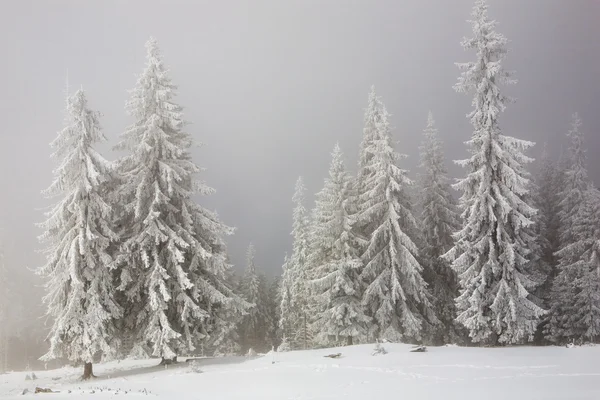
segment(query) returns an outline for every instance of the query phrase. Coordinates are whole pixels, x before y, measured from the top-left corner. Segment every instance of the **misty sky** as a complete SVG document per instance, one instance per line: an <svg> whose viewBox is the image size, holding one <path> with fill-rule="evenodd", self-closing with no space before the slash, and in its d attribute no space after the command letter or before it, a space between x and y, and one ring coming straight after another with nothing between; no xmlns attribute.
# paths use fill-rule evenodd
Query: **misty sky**
<svg viewBox="0 0 600 400"><path fill-rule="evenodd" d="M443 0L163 1L45 1L9 0L0 2L0 48L2 52L0 110L2 129L0 136L0 240L4 241L8 266L27 278L43 261L34 223L44 220L40 208L48 204L39 193L52 182L49 144L62 126L65 80L67 69L72 90L84 85L91 107L103 113L102 124L112 147L131 120L125 113L124 104L144 65L144 44L150 35L156 36L179 93L177 100L184 108L190 134L206 146L194 151L194 161L209 170L201 177L218 191L214 196L199 199L204 206L217 210L224 222L239 229L228 241L233 263L243 268L245 248L251 240L257 246L257 263L271 275L279 272L284 253L291 248L291 199L296 178L303 174L310 194L308 206L312 207L312 194L321 189L336 140L345 152L347 165L354 172L362 128L363 113L370 85L374 84L391 113L398 150L409 155L404 165L415 177L418 149L428 110L433 111L449 159L464 158L471 128L464 115L470 110L470 98L451 89L459 73L453 62L472 60L475 56L459 47L462 36L471 34L468 19L473 0ZM519 84L505 91L519 100L501 117L503 133L539 142L549 141L556 156L568 129L571 113L579 110L587 137L590 174L599 183L600 161L595 154L600 148L600 0L490 0L490 15L499 21L498 29L512 41L506 67L516 71ZM100 148L109 160L120 156L107 146ZM452 165L451 172L455 178L464 172Z"/></svg>

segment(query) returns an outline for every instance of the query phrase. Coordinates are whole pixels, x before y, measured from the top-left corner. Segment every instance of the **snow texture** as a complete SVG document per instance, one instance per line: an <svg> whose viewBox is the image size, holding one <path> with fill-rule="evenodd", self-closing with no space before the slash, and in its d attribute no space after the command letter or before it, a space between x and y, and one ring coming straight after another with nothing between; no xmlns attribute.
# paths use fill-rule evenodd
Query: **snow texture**
<svg viewBox="0 0 600 400"><path fill-rule="evenodd" d="M600 398L600 367L597 361L600 356L600 347L519 347L498 349L449 347L428 347L427 353L410 353L411 345L389 344L384 345L388 354L372 357L373 345L368 344L343 348L268 354L257 358L233 357L197 360L195 368L200 368L203 373L197 373L185 362L168 368L156 367L156 360L129 360L98 365L95 370L99 378L89 382L78 381L80 370L68 367L61 369L35 372L39 380L24 382L24 373L0 374L0 397L7 400L46 397L56 400L89 398L98 400L121 398L148 399L196 399L201 398L227 400L336 399L363 400L367 398L392 399L400 397L415 400L435 399L458 400L481 400L531 399L560 400L568 399L593 400ZM60 393L33 395L35 386L51 389ZM342 352L342 357L337 359L323 358L326 354ZM20 395L27 388L28 394Z"/></svg>

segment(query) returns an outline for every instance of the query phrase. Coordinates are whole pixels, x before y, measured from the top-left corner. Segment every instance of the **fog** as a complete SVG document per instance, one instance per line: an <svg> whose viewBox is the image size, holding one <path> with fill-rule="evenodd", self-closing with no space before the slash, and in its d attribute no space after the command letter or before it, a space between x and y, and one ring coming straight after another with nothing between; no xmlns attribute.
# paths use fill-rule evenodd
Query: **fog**
<svg viewBox="0 0 600 400"><path fill-rule="evenodd" d="M470 110L470 97L455 93L452 87L460 73L453 63L474 59L458 42L470 33L469 16L473 0L357 1L353 0L235 1L46 1L8 0L0 3L0 34L2 90L0 105L3 127L0 137L0 236L15 294L28 313L20 312L28 324L39 323L40 281L32 272L43 263L35 223L43 220L42 208L49 204L39 193L51 183L53 165L49 143L61 127L66 76L72 88L86 88L91 107L103 113L102 123L110 143L101 149L109 160L122 155L110 150L131 120L125 113L124 104L144 64L144 43L151 34L157 38L175 84L179 86L178 102L184 107L191 134L206 146L194 150L194 161L208 169L201 177L218 192L198 201L217 212L225 223L237 227L236 235L227 239L232 262L243 269L245 248L251 241L257 248L257 263L268 275L279 275L284 254L291 246L291 199L296 178L303 175L310 194L306 205L312 207L312 194L321 188L335 142L339 142L346 155L346 165L354 171L369 87L374 84L391 113L398 150L410 156L403 165L415 176L420 136L429 110L433 111L449 160L464 158L471 128L464 115ZM501 118L503 133L549 145L555 157L561 149L572 111L580 112L588 147L590 177L600 179L600 161L594 154L600 147L600 84L597 76L600 69L600 2L553 0L490 0L490 15L499 21L498 29L512 41L506 67L515 70L519 83L505 91L518 99ZM452 177L464 172L451 165ZM540 154L540 145L533 150L534 157Z"/></svg>

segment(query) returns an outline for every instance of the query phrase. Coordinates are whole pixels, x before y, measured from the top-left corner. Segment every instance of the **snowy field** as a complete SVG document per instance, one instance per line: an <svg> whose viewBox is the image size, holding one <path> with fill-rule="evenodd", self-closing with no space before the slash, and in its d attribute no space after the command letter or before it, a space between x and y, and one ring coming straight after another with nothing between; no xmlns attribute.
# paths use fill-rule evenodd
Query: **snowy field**
<svg viewBox="0 0 600 400"><path fill-rule="evenodd" d="M201 373L194 372L188 363L180 363L167 369L156 366L157 360L132 360L95 365L96 380L83 383L78 380L80 369L65 368L57 370L36 372L37 381L26 381L24 372L0 375L0 398L97 399L132 398L228 400L233 399L263 400L354 399L395 399L416 400L423 399L464 400L471 399L550 400L600 399L600 346L570 348L559 347L475 348L441 347L429 349L428 353L409 353L410 346L399 344L385 344L388 354L372 356L373 345L364 345L334 349L271 354L251 359L238 357L203 360L199 362ZM32 394L36 386L49 388L60 393L46 394ZM324 358L325 354L342 352L342 358L336 359ZM21 395L26 388L31 392Z"/></svg>

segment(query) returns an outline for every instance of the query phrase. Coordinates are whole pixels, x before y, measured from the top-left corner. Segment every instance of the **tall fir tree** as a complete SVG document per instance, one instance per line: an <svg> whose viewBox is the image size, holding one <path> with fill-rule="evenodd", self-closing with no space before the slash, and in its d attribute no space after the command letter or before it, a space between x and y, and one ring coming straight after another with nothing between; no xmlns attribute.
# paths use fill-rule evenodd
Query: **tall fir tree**
<svg viewBox="0 0 600 400"><path fill-rule="evenodd" d="M257 351L261 351L268 350L267 341L267 331L270 320L270 316L266 301L267 285L264 277L258 274L255 262L255 257L256 251L254 245L250 244L247 251L247 263L242 282L241 288L241 292L247 302L254 305L242 321L242 351L246 352L250 349Z"/></svg>
<svg viewBox="0 0 600 400"><path fill-rule="evenodd" d="M575 215L571 214L572 224L570 228L572 235L576 240L560 249L557 254L560 260L559 273L554 281L549 322L546 328L547 337L554 342L559 343L573 342L582 343L587 341L594 342L600 341L600 191L593 187L589 187L582 194L581 203L578 207Z"/></svg>
<svg viewBox="0 0 600 400"><path fill-rule="evenodd" d="M589 181L586 164L586 152L584 135L580 128L582 123L578 113L573 113L571 127L567 135L570 141L569 151L569 155L564 162L567 166L562 177L562 190L560 194L559 215L560 226L559 237L560 248L570 245L578 240L571 228L579 212L579 208L583 201L583 195L589 185Z"/></svg>
<svg viewBox="0 0 600 400"><path fill-rule="evenodd" d="M431 111L428 116L427 125L423 133L425 137L420 148L421 152L420 168L424 171L420 174L420 196L422 243L421 257L423 265L423 277L427 283L433 297L433 303L436 314L441 323L434 327L431 340L435 343L443 343L458 342L459 336L455 322L456 312L454 301L458 294L458 284L457 277L450 264L440 257L453 247L454 243L452 236L459 228L459 216L456 204L451 192L441 141L438 137L438 132Z"/></svg>
<svg viewBox="0 0 600 400"><path fill-rule="evenodd" d="M265 351L269 351L275 346L277 330L276 327L278 321L275 310L276 303L271 297L273 294L277 300L277 289L273 293L270 280L261 272L258 277L259 281L258 289L259 295L259 313L260 317L259 344L256 350Z"/></svg>
<svg viewBox="0 0 600 400"><path fill-rule="evenodd" d="M279 290L279 303L278 308L279 318L278 326L280 333L282 344L285 343L287 349L292 336L292 326L294 317L293 312L293 303L292 292L293 276L292 263L291 265L287 252L284 258L284 262L282 266L282 278L278 288Z"/></svg>
<svg viewBox="0 0 600 400"><path fill-rule="evenodd" d="M550 157L547 144L545 144L540 160L535 182L533 198L538 212L536 219L536 223L539 234L538 242L541 250L540 261L547 267L545 270L546 275L539 289L539 297L543 300L545 305L549 304L552 281L556 275L556 269L557 261L554 254L559 248L559 217L558 219L560 185L557 167Z"/></svg>
<svg viewBox="0 0 600 400"><path fill-rule="evenodd" d="M124 204L120 218L122 245L119 259L120 271L120 289L124 291L128 328L134 333L136 349L168 360L185 351L193 351L198 341L210 340L206 335L223 336L236 324L231 320L245 312L247 305L224 280L229 267L223 237L233 233L233 229L224 225L216 215L194 202L193 195L209 195L215 191L194 177L201 169L191 159L189 150L193 143L190 134L184 131L186 123L183 119L181 107L174 102L176 88L172 83L161 57L156 40L151 38L146 44L147 62L127 105L128 112L136 119L123 135L117 148L130 152L118 163L123 182L116 193Z"/></svg>
<svg viewBox="0 0 600 400"><path fill-rule="evenodd" d="M246 255L246 267L241 284L241 293L244 297L246 301L253 305L253 306L243 318L242 327L243 336L242 339L242 350L245 351L252 347L254 350L259 343L259 333L260 317L259 280L254 259L256 251L254 246L251 243L248 247Z"/></svg>
<svg viewBox="0 0 600 400"><path fill-rule="evenodd" d="M349 214L349 193L351 182L343 164L343 155L337 143L334 148L328 177L323 188L317 195L315 212L313 238L309 263L315 266L315 279L310 283L317 295L317 317L313 325L313 330L318 333L316 340L321 345L336 345L342 341L347 344L363 342L367 339L367 324L371 321L364 313L361 302L362 296L362 286L360 278L362 263L357 252L357 241L352 231L352 218Z"/></svg>
<svg viewBox="0 0 600 400"><path fill-rule="evenodd" d="M377 131L373 134L366 147L364 153L369 155L364 166L361 191L358 198L359 212L356 218L356 222L368 240L368 244L362 256L364 266L361 277L366 285L363 296L363 303L366 308L367 315L374 319L373 334L382 339L397 341L420 341L425 327L436 320L430 301L430 295L422 276L422 268L418 260L418 250L413 240L418 228L412 213L406 189L412 182L407 176L407 171L400 169L396 164L404 157L393 150L388 113L379 99L380 108L374 111L378 116L373 125Z"/></svg>
<svg viewBox="0 0 600 400"><path fill-rule="evenodd" d="M584 136L580 129L581 120L576 112L572 117L571 128L567 135L570 140L568 156L563 156L563 169L560 184L562 190L559 195L558 214L559 225L558 242L560 249L553 254L557 261L556 276L552 284L548 324L545 328L546 337L555 343L563 343L569 340L593 339L594 335L584 336L586 322L579 319L583 311L580 297L584 290L583 285L591 285L595 282L589 274L593 257L590 240L594 240L594 217L588 214L596 206L593 204L597 190L590 187L586 164L586 154ZM589 319L588 325L593 327L593 322ZM580 279L592 279L585 283Z"/></svg>
<svg viewBox="0 0 600 400"><path fill-rule="evenodd" d="M269 340L269 345L275 350L281 342L282 336L279 324L281 319L280 307L281 301L281 293L282 277L277 276L269 283L266 303L268 306L270 317L270 324L267 333L267 337Z"/></svg>
<svg viewBox="0 0 600 400"><path fill-rule="evenodd" d="M293 229L292 233L293 241L293 247L288 267L292 270L291 293L292 312L294 316L292 319L292 346L296 348L301 348L305 349L309 347L313 337L310 327L310 320L311 316L310 309L311 301L309 288L307 284L309 279L309 264L307 260L309 249L310 234L309 227L309 220L304 203L306 189L304 185L302 177L299 177L296 183L294 195L292 199L295 205L293 212Z"/></svg>
<svg viewBox="0 0 600 400"><path fill-rule="evenodd" d="M544 310L530 300L530 293L537 285L529 272L531 254L529 248L535 244L532 232L535 209L526 202L529 180L523 164L533 161L523 153L534 143L502 135L498 120L499 114L505 110L508 99L501 93L498 85L515 83L511 73L504 70L501 64L507 52L507 39L494 30L496 22L488 18L486 0L477 0L472 15L473 37L464 39L462 45L466 50L476 50L476 61L456 65L463 71L455 88L460 93L474 93L472 104L474 108L468 117L475 130L467 143L472 157L457 163L469 169L468 175L456 184L455 188L463 192L460 202L462 209L462 229L455 234L455 246L446 255L458 274L461 288L457 301L458 321L465 326L473 342L502 343L516 343L532 338Z"/></svg>
<svg viewBox="0 0 600 400"><path fill-rule="evenodd" d="M42 358L48 360L61 358L84 363L84 380L93 376L92 364L96 354L100 352L103 358L113 357L117 348L116 321L122 317L122 309L116 302L112 276L115 265L110 246L118 239L111 225L112 217L112 206L107 202L109 185L112 181L112 165L94 149L94 145L106 141L99 122L100 113L90 110L84 90L79 90L67 100L67 116L64 128L50 146L55 150L52 157L60 161L54 172L54 182L42 193L49 198L61 197L59 201L46 213L47 220L39 225L45 230L40 239L46 245L46 263L39 271L47 280L45 302L48 314L54 320L49 335L50 349Z"/></svg>
<svg viewBox="0 0 600 400"><path fill-rule="evenodd" d="M353 183L353 189L349 205L349 210L352 214L356 214L360 213L365 205L360 200L368 189L366 181L372 172L369 168L368 165L373 156L373 141L380 138L381 132L380 127L383 118L382 114L383 106L381 99L376 93L374 85L372 86L368 96L368 102L363 119L364 123L363 136L360 146L358 161L358 166L357 175ZM353 225L353 229L357 238L364 239L358 253L362 254L366 248L368 238L372 229L369 225L368 220L363 223L356 221Z"/></svg>

